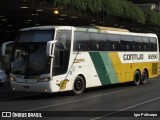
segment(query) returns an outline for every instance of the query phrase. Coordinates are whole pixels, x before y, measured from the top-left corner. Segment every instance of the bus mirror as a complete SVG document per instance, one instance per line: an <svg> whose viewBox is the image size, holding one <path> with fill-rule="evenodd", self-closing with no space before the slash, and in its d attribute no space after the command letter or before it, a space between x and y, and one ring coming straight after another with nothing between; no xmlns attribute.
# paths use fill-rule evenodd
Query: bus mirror
<svg viewBox="0 0 160 120"><path fill-rule="evenodd" d="M8 41L10 42L6 42L2 44L1 51L1 55L3 56L10 55L13 42L14 41ZM7 54L7 50L9 53L10 54Z"/></svg>
<svg viewBox="0 0 160 120"><path fill-rule="evenodd" d="M1 51L2 58L1 59L3 68L7 71L8 70L9 70L10 65L9 61L10 63L10 53L11 55L13 41L8 41L10 42L6 42L2 44Z"/></svg>
<svg viewBox="0 0 160 120"><path fill-rule="evenodd" d="M58 41L55 40L53 41L51 41L47 42L46 55L52 57L54 57L54 55L55 43Z"/></svg>

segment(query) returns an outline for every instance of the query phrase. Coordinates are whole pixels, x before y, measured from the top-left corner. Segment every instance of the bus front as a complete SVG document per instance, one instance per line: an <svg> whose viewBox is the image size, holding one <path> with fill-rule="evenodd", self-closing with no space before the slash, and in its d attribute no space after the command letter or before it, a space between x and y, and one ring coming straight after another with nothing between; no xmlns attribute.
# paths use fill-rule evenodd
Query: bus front
<svg viewBox="0 0 160 120"><path fill-rule="evenodd" d="M42 92L49 92L47 93L57 92L60 90L59 86L54 82L57 82L53 80L53 76L59 75L64 73L63 72L68 69L68 64L64 66L64 61L63 60L64 56L64 52L67 56L69 61L69 51L65 50L63 45L56 46L54 49L54 58L46 54L48 51L47 47L47 43L56 41L55 40L55 39L59 39L60 33L57 29L53 28L51 29L25 29L21 30L19 35L13 46L12 52L11 54L10 75L10 80L11 86L14 91L21 91ZM68 63L66 60L65 64Z"/></svg>

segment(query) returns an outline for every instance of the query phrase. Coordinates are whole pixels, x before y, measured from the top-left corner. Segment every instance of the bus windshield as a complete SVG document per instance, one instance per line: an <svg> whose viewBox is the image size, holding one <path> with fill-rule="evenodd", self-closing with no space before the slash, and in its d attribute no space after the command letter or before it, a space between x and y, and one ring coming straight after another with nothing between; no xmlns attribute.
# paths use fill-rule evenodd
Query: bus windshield
<svg viewBox="0 0 160 120"><path fill-rule="evenodd" d="M53 30L51 31L33 31L21 32L17 40L13 46L12 56L11 61L11 72L15 74L28 75L38 75L46 73L49 73L50 65L50 61L49 57L46 56L46 48L47 42L53 39L54 32Z"/></svg>
<svg viewBox="0 0 160 120"><path fill-rule="evenodd" d="M47 42L53 39L54 35L53 37L54 30L33 30L31 31L24 31L20 32L19 36L17 40L17 42Z"/></svg>

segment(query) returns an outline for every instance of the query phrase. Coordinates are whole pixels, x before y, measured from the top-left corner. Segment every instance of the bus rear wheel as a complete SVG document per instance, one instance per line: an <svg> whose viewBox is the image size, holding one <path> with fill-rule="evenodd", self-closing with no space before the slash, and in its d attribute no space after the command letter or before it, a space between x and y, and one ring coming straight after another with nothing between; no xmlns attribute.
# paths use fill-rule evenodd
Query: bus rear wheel
<svg viewBox="0 0 160 120"><path fill-rule="evenodd" d="M140 85L141 77L141 75L139 71L137 69L134 74L133 85L137 86Z"/></svg>
<svg viewBox="0 0 160 120"><path fill-rule="evenodd" d="M148 78L148 74L147 74L146 70L143 70L143 72L141 76L141 79L140 84L143 84L141 85L145 84Z"/></svg>
<svg viewBox="0 0 160 120"><path fill-rule="evenodd" d="M84 77L78 76L77 76L74 82L73 90L73 94L78 95L82 93L83 93L83 92L85 88L85 82L83 78Z"/></svg>

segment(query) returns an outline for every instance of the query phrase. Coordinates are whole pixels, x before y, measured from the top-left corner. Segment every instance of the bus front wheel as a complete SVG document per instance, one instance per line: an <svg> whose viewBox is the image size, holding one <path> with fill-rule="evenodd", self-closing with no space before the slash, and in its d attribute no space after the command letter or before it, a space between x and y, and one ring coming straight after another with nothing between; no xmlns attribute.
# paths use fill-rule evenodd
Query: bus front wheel
<svg viewBox="0 0 160 120"><path fill-rule="evenodd" d="M134 74L133 85L137 86L140 85L141 75L139 71L137 69Z"/></svg>
<svg viewBox="0 0 160 120"><path fill-rule="evenodd" d="M78 76L77 76L74 82L73 90L73 94L78 95L82 93L83 93L83 92L85 88L85 82L83 78L84 77Z"/></svg>

